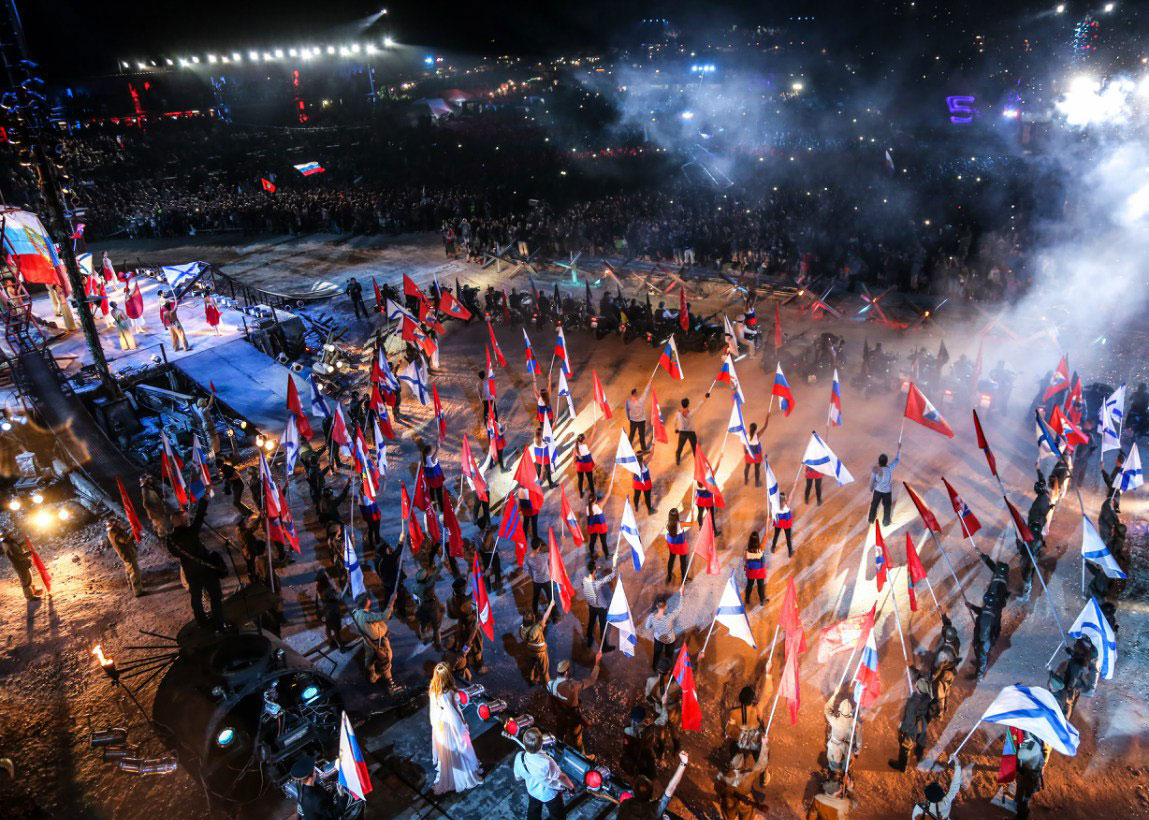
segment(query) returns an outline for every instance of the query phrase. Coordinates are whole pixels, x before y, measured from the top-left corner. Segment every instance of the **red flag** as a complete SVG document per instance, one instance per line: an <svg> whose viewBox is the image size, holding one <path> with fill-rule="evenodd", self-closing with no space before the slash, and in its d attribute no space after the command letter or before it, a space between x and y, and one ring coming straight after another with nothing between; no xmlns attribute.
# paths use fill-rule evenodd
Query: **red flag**
<svg viewBox="0 0 1149 820"><path fill-rule="evenodd" d="M454 503L450 491L444 488L445 503L443 509L443 520L448 536L449 555L456 558L463 557L463 541L459 524L454 511Z"/></svg>
<svg viewBox="0 0 1149 820"><path fill-rule="evenodd" d="M131 293L125 301L124 309L127 316L132 319L137 319L141 317L144 309L143 298L137 283L133 282Z"/></svg>
<svg viewBox="0 0 1149 820"><path fill-rule="evenodd" d="M609 404L605 396L605 393L596 371L592 370L594 400L598 405L604 416L608 420L612 418L612 412Z"/></svg>
<svg viewBox="0 0 1149 820"><path fill-rule="evenodd" d="M514 543L517 563L519 567L523 567L527 550L527 544L522 522L519 506L513 497L507 497L505 504L497 538L509 538Z"/></svg>
<svg viewBox="0 0 1149 820"><path fill-rule="evenodd" d="M209 380L209 387L212 393L215 394L217 393L216 387L214 386L214 382L211 380Z"/></svg>
<svg viewBox="0 0 1149 820"><path fill-rule="evenodd" d="M823 664L831 657L840 653L853 651L856 646L863 644L873 626L876 610L876 603L868 612L847 618L821 631L816 661Z"/></svg>
<svg viewBox="0 0 1149 820"><path fill-rule="evenodd" d="M955 434L938 411L911 381L909 388L904 415L908 419L953 439Z"/></svg>
<svg viewBox="0 0 1149 820"><path fill-rule="evenodd" d="M447 289L440 289L440 295L439 310L452 317L466 321L472 318L472 313Z"/></svg>
<svg viewBox="0 0 1149 820"><path fill-rule="evenodd" d="M462 473L468 480L477 497L483 501L489 500L488 488L486 483L479 471L473 458L466 432L464 432L462 439Z"/></svg>
<svg viewBox="0 0 1149 820"><path fill-rule="evenodd" d="M412 500L412 505L425 513L429 511L431 506L423 469L423 462L420 460L415 479Z"/></svg>
<svg viewBox="0 0 1149 820"><path fill-rule="evenodd" d="M1088 437L1076 427L1062 411L1061 406L1055 405L1049 422L1049 427L1064 437L1069 448L1088 443Z"/></svg>
<svg viewBox="0 0 1149 820"><path fill-rule="evenodd" d="M122 504L132 532L134 540L139 543L141 539L143 530L142 525L132 503L120 478L116 475L116 481Z"/></svg>
<svg viewBox="0 0 1149 820"><path fill-rule="evenodd" d="M411 543L411 547L412 553L417 553L421 546L424 539L424 535L415 517L412 513L412 506L405 483L401 481L401 517L408 522L408 532Z"/></svg>
<svg viewBox="0 0 1149 820"><path fill-rule="evenodd" d="M478 623L482 632L490 642L494 640L493 619L488 596L482 574L479 568L477 551L473 558L472 577Z"/></svg>
<svg viewBox="0 0 1149 820"><path fill-rule="evenodd" d="M997 776L997 783L1007 783L1012 782L1016 779L1017 767L1017 750L1024 737L1023 730L1010 726L1004 739L1002 756L999 765L999 770Z"/></svg>
<svg viewBox="0 0 1149 820"><path fill-rule="evenodd" d="M717 574L719 570L713 525L713 516L708 516L695 538L693 546L693 553L705 559L707 563L707 575Z"/></svg>
<svg viewBox="0 0 1149 820"><path fill-rule="evenodd" d="M428 299L420 293L418 298L419 308L419 320L435 330L436 332L441 334L445 333L445 329L438 319L433 307Z"/></svg>
<svg viewBox="0 0 1149 820"><path fill-rule="evenodd" d="M798 670L799 639L787 636L785 640L785 661L780 682L780 695L786 699L789 710L791 725L797 725L797 715L800 705L799 669Z"/></svg>
<svg viewBox="0 0 1149 820"><path fill-rule="evenodd" d="M876 576L877 588L880 593L888 579L888 573L890 566L890 558L880 529L879 520L874 520L875 532L875 546L879 552L876 558L878 566Z"/></svg>
<svg viewBox="0 0 1149 820"><path fill-rule="evenodd" d="M312 429L302 408L296 385L290 371L287 375L287 409L295 418L298 431L302 439L310 440L313 435Z"/></svg>
<svg viewBox="0 0 1149 820"><path fill-rule="evenodd" d="M780 309L778 304L776 302L775 307L774 336L774 344L776 351L780 349L782 345L782 334L780 316Z"/></svg>
<svg viewBox="0 0 1149 820"><path fill-rule="evenodd" d="M996 462L994 455L989 446L981 425L976 409L972 411L973 413L973 419L975 427L978 447L983 450L988 465L991 471L991 474L997 477Z"/></svg>
<svg viewBox="0 0 1149 820"><path fill-rule="evenodd" d="M680 685L682 692L681 717L682 729L696 731L701 730L701 714L692 667L685 640L674 665L673 676Z"/></svg>
<svg viewBox="0 0 1149 820"><path fill-rule="evenodd" d="M494 352L497 360L501 367L506 367L506 361L501 351L494 333L492 324L489 320L487 321L491 343L491 348Z"/></svg>
<svg viewBox="0 0 1149 820"><path fill-rule="evenodd" d="M486 352L486 368L488 387L493 401L497 396L496 383L495 383L491 358L490 347L488 346L485 348Z"/></svg>
<svg viewBox="0 0 1149 820"><path fill-rule="evenodd" d="M418 330L416 322L409 316L403 314L401 328L401 338L407 342L415 343Z"/></svg>
<svg viewBox="0 0 1149 820"><path fill-rule="evenodd" d="M529 455L529 447L523 452L515 474L515 480L522 487L528 490L531 505L532 515L537 514L542 507L544 494L542 489L538 482L534 465Z"/></svg>
<svg viewBox="0 0 1149 820"><path fill-rule="evenodd" d="M1028 544L1034 542L1034 536L1017 509L1006 497L1005 499L1006 503L1021 539Z"/></svg>
<svg viewBox="0 0 1149 820"><path fill-rule="evenodd" d="M277 189L277 186L269 180L265 178L261 178L262 188L269 193L275 193Z"/></svg>
<svg viewBox="0 0 1149 820"><path fill-rule="evenodd" d="M798 651L803 652L807 648L796 595L796 588L792 575L788 582L779 619L779 623L786 634L787 640L794 639L798 642Z"/></svg>
<svg viewBox="0 0 1149 820"><path fill-rule="evenodd" d="M580 546L586 541L580 527L576 516L565 492L565 484L560 484L561 502L561 518L566 524L570 532L575 545Z"/></svg>
<svg viewBox="0 0 1149 820"><path fill-rule="evenodd" d="M403 288L405 296L412 296L417 298L421 297L425 300L426 298L421 290L405 272L403 275Z"/></svg>
<svg viewBox="0 0 1149 820"><path fill-rule="evenodd" d="M906 533L907 577L908 592L911 611L917 611L915 585L926 578L926 571L921 562L909 533Z"/></svg>
<svg viewBox="0 0 1149 820"><path fill-rule="evenodd" d="M923 521L926 527L936 533L941 533L941 528L935 515L913 489L907 483L903 481L903 485L909 494Z"/></svg>
<svg viewBox="0 0 1149 820"><path fill-rule="evenodd" d="M714 505L719 508L725 508L725 502L716 481L713 470L701 448L697 447L695 451L695 464L694 477L696 482L701 482L706 486L713 496Z"/></svg>
<svg viewBox="0 0 1149 820"><path fill-rule="evenodd" d="M1084 409L1084 402L1081 381L1076 372L1074 372L1072 380L1072 385L1064 406L1064 413L1075 426L1079 426L1081 423Z"/></svg>
<svg viewBox="0 0 1149 820"><path fill-rule="evenodd" d="M377 312L383 312L384 308L384 301L379 287L374 276L372 280L376 302Z"/></svg>
<svg viewBox="0 0 1149 820"><path fill-rule="evenodd" d="M568 576L562 556L553 534L553 527L548 527L550 576L552 584L557 585L560 603L563 612L569 612L574 589Z"/></svg>
<svg viewBox="0 0 1149 820"><path fill-rule="evenodd" d="M653 434L654 440L661 443L668 443L669 439L663 422L656 392L652 386L652 407L651 414Z"/></svg>
<svg viewBox="0 0 1149 820"><path fill-rule="evenodd" d="M350 448L350 438L345 418L340 404L335 402L331 436L333 442L344 447Z"/></svg>
<svg viewBox="0 0 1149 820"><path fill-rule="evenodd" d="M446 424L441 402L437 390L437 386L432 385L432 393L434 412L437 423L438 439L441 446L446 437Z"/></svg>
<svg viewBox="0 0 1149 820"><path fill-rule="evenodd" d="M680 284L680 297L679 324L683 331L689 331L690 323L689 313L686 298L685 290Z"/></svg>
<svg viewBox="0 0 1149 820"><path fill-rule="evenodd" d="M37 570L45 587L46 591L51 592L51 577L46 567L38 554L27 535L26 537L26 545L31 557L33 564Z"/></svg>
<svg viewBox="0 0 1149 820"><path fill-rule="evenodd" d="M1063 355L1060 360L1056 368L1051 375L1050 382L1043 393L1042 402L1047 402L1054 396L1070 387L1070 376L1067 363L1067 357Z"/></svg>
<svg viewBox="0 0 1149 820"><path fill-rule="evenodd" d="M962 498L943 476L942 481L951 500L951 504L961 523L962 532L965 537L970 537L980 529L980 523Z"/></svg>

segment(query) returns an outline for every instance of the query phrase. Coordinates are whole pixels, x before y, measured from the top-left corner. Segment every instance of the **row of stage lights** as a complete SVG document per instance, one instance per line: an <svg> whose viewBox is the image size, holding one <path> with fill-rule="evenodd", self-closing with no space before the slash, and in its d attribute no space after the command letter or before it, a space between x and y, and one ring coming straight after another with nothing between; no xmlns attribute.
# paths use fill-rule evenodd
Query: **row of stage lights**
<svg viewBox="0 0 1149 820"><path fill-rule="evenodd" d="M384 50L398 45L390 36L382 39L383 50L374 43L341 45L314 46L288 49L278 48L267 50L249 50L246 55L238 51L227 54L208 53L204 58L197 56L162 59L163 66L189 68L195 65L205 64L212 65L239 65L246 62L254 64L269 63L287 59L301 59L306 61L330 57L354 58L379 55ZM135 67L139 70L162 67L154 60L145 61L136 60ZM122 60L119 65L124 69L132 69L132 62Z"/></svg>

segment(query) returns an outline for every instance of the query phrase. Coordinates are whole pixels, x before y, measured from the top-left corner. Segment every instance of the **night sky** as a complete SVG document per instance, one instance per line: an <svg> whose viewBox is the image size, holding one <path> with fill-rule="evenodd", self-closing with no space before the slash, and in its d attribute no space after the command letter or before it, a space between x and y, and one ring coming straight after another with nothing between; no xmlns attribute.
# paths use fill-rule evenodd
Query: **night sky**
<svg viewBox="0 0 1149 820"><path fill-rule="evenodd" d="M325 38L353 37L379 8L388 7L388 14L366 31L366 35L392 34L399 42L472 53L554 54L571 48L608 46L626 42L633 23L644 17L669 17L685 32L704 25L711 32L717 23L777 24L796 14L817 15L819 35L855 48L867 41L877 46L890 35L889 20L912 26L924 39L951 34L959 42L984 20L987 28L1023 23L1027 16L1050 5L1042 2L1003 6L980 0L955 3L936 0L853 2L849 0L787 1L764 4L737 2L655 2L651 0L581 0L577 3L489 0L479 3L430 1L384 4L359 0L198 0L194 3L132 2L112 0L82 4L73 0L18 0L33 53L50 77L109 72L118 59L179 53L181 49L202 51L303 43Z"/></svg>

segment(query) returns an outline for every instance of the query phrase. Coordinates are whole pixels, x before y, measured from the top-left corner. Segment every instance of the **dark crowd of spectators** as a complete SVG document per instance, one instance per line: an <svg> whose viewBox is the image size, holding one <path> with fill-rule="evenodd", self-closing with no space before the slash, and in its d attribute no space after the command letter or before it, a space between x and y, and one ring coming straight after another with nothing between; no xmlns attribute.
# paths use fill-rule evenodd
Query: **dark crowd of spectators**
<svg viewBox="0 0 1149 820"><path fill-rule="evenodd" d="M497 245L520 244L553 259L579 252L737 271L829 277L841 282L985 299L1007 298L1025 287L1024 257L1027 168L1014 162L970 158L918 163L910 176L877 162L859 170L859 156L836 145L809 145L797 160L784 154L744 158L741 166L724 169L735 182L722 188L685 173L680 158L652 152L598 160L562 155L541 132L506 119L480 117L441 125L422 124L383 132L378 128L294 129L232 127L207 118L159 123L146 128L88 129L62 139L62 158L71 175L89 239L175 237L214 232L245 234L395 234L414 231L450 231L455 242L475 261ZM291 167L312 160L324 165L325 173L304 177ZM17 202L30 192L15 176L6 185Z"/></svg>

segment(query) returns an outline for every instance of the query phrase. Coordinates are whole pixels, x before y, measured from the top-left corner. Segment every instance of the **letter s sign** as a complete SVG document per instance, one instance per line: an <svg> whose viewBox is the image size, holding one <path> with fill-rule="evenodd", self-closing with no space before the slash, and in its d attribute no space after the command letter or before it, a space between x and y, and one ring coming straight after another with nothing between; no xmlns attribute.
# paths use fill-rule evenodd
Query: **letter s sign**
<svg viewBox="0 0 1149 820"><path fill-rule="evenodd" d="M954 124L967 124L973 121L974 115L973 105L975 101L975 97L971 96L947 96L946 101L950 115L950 121Z"/></svg>

